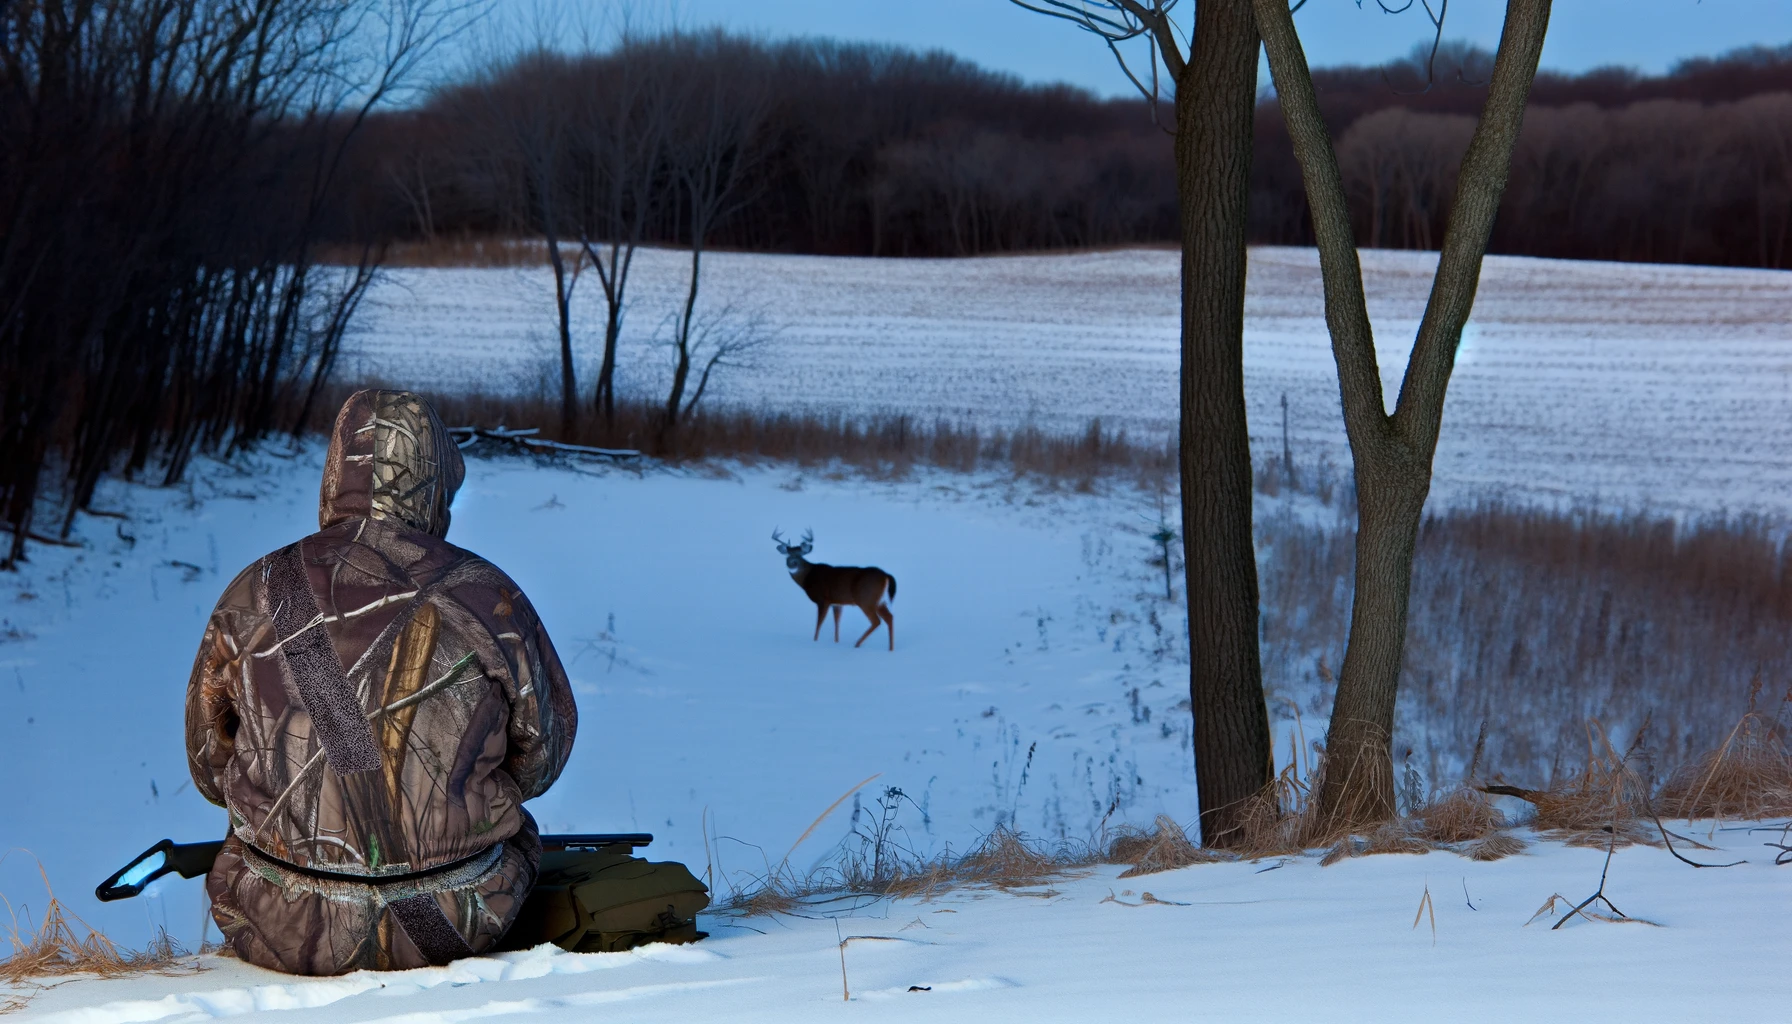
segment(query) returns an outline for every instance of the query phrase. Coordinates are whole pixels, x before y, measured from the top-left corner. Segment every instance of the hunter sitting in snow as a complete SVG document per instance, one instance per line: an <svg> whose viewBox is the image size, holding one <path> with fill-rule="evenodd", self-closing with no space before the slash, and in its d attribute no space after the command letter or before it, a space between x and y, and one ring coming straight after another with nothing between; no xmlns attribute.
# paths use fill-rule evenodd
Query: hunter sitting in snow
<svg viewBox="0 0 1792 1024"><path fill-rule="evenodd" d="M535 883L541 851L536 826L521 804L545 791L558 776L574 743L577 710L562 666L532 607L503 571L446 541L450 502L465 473L459 452L428 403L407 391L361 391L350 398L336 420L324 471L319 532L264 557L243 571L224 592L204 634L187 693L186 734L192 774L200 792L229 811L230 834L206 881L214 918L241 959L279 971L323 975L363 968L400 969L438 964L493 948L509 927Z"/></svg>

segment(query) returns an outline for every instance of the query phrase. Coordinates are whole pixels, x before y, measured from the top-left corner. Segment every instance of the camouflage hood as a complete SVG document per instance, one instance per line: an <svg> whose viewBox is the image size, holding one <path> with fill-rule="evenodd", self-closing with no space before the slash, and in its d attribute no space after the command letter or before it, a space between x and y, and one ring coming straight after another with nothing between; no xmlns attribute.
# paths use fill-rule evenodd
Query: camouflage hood
<svg viewBox="0 0 1792 1024"><path fill-rule="evenodd" d="M319 507L320 526L325 529L349 519L363 517L394 522L439 538L446 537L450 520L449 505L464 479L464 464L460 452L432 407L421 397L409 391L365 390L352 394L336 418L327 455Z"/></svg>

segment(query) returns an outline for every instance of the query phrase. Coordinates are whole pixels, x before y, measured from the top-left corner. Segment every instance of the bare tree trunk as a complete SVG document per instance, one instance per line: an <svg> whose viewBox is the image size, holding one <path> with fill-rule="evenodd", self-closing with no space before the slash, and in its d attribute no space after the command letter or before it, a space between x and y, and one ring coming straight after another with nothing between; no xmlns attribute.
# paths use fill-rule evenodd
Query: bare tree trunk
<svg viewBox="0 0 1792 1024"><path fill-rule="evenodd" d="M1552 0L1510 0L1485 106L1462 162L1433 287L1413 348L1394 414L1386 412L1360 269L1336 155L1316 100L1311 76L1285 0L1254 0L1281 105L1305 182L1324 283L1326 317L1339 374L1344 417L1357 477L1359 515L1352 622L1327 741L1327 757L1319 797L1319 829L1334 833L1384 820L1395 813L1391 736L1404 645L1413 554L1431 473L1447 388L1463 327L1472 308L1484 255L1504 189L1547 28Z"/></svg>
<svg viewBox="0 0 1792 1024"><path fill-rule="evenodd" d="M673 377L669 391L665 413L665 426L668 431L675 430L679 422L683 397L692 364L692 336L694 311L699 294L702 250L700 237L694 232L689 285L685 302L675 328Z"/></svg>
<svg viewBox="0 0 1792 1024"><path fill-rule="evenodd" d="M560 246L557 232L545 228L544 234L554 278L556 315L561 367L561 435L569 441L574 439L578 413L577 391L570 324L572 288L576 285L578 266L568 270ZM551 218L552 214L544 210L544 218Z"/></svg>
<svg viewBox="0 0 1792 1024"><path fill-rule="evenodd" d="M1258 630L1258 584L1252 533L1252 474L1243 387L1242 342L1247 259L1246 244L1259 36L1249 0L1201 0L1191 51L1177 83L1175 156L1183 241L1180 465L1190 646L1190 691L1202 843L1211 846L1234 845L1248 801L1264 791L1272 776L1271 742L1262 688Z"/></svg>

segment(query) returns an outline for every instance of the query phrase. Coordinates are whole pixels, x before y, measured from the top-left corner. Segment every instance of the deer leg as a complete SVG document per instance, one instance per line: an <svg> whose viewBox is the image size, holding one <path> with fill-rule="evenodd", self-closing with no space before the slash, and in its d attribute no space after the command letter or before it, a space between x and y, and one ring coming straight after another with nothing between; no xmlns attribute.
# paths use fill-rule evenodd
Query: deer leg
<svg viewBox="0 0 1792 1024"><path fill-rule="evenodd" d="M832 606L834 626L834 640L837 644L840 638L839 634L840 620L842 612L841 606L837 605Z"/></svg>
<svg viewBox="0 0 1792 1024"><path fill-rule="evenodd" d="M861 609L870 621L870 626L854 645L855 647L859 646L874 633L881 623L876 606L870 606L860 605Z"/></svg>
<svg viewBox="0 0 1792 1024"><path fill-rule="evenodd" d="M825 619L829 605L823 604L818 604L818 615L815 630L814 640L818 641L819 637L819 633Z"/></svg>
<svg viewBox="0 0 1792 1024"><path fill-rule="evenodd" d="M893 652L894 648L893 629L893 612L886 606L879 606L879 612L887 628L889 643L889 650Z"/></svg>

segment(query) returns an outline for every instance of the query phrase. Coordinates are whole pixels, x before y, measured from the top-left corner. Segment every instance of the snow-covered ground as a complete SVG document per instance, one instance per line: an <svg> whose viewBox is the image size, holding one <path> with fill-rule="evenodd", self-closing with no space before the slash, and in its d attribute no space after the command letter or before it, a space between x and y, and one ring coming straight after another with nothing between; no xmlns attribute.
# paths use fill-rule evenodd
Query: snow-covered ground
<svg viewBox="0 0 1792 1024"><path fill-rule="evenodd" d="M723 878L759 871L782 858L815 817L857 782L878 775L791 857L800 871L827 859L891 786L906 794L896 824L917 854L964 848L999 822L1048 840L1088 840L1111 804L1112 822L1193 817L1183 611L1162 599L1161 571L1148 564L1151 503L1139 493L1052 496L1001 479L930 476L886 484L765 469L726 474L540 468L527 461L472 459L449 538L505 567L536 603L573 678L582 724L568 772L532 809L547 831L653 831L655 853L706 867L705 832ZM237 469L203 462L182 491L111 486L99 505L129 511L130 520L83 519L85 551L39 548L18 576L0 576L0 766L21 783L0 794L0 846L24 848L44 862L59 896L117 938L142 942L152 921L192 945L201 924L198 882L167 881L153 899L102 908L90 887L156 839L218 836L223 815L192 790L181 744L182 693L204 621L220 589L242 565L314 528L321 449L309 445L290 458L263 456ZM790 580L769 533L779 526L789 535L814 528L817 560L881 566L899 579L894 654L881 631L858 650L850 646L865 624L853 609L842 620L843 643L812 642L813 607ZM28 854L0 863L0 891L16 901L42 889Z"/></svg>
<svg viewBox="0 0 1792 1024"><path fill-rule="evenodd" d="M884 801L897 803L897 838L920 854L961 849L1000 822L1046 841L1087 841L1100 824L1195 817L1182 615L1150 563L1155 498L1124 488L1086 496L997 477L924 474L887 482L788 468L600 469L473 458L450 537L509 570L539 607L572 675L583 718L576 752L561 783L532 807L546 829L654 831L653 854L736 880L785 859L800 873L836 858ZM296 982L215 957L199 976L72 983L38 994L23 1015L90 1024L235 1016L438 1024L493 1017L804 1020L842 1013L981 1020L1160 1018L1199 1012L1230 1020L1777 1019L1785 1015L1776 966L1789 950L1781 920L1792 879L1750 833L1688 828L1754 863L1698 872L1651 848L1618 852L1610 895L1645 924L1522 925L1552 892L1579 899L1596 886L1601 853L1536 843L1526 855L1487 865L1444 854L1200 867L1134 880L1104 867L1023 896L978 892L845 908L845 950L853 1005L841 1010L836 925L820 917L704 921L716 937L695 948L578 957L540 952L404 975ZM218 836L223 814L192 791L181 746L182 691L205 617L223 584L250 559L314 529L320 448L203 463L174 491L107 483L97 503L129 518L83 518L76 550L33 546L30 565L0 579L0 771L0 895L41 910L40 862L55 892L88 923L131 945L160 927L192 946L204 921L199 882L166 878L138 901L99 905L90 887L153 840ZM1458 373L1437 470L1445 502L1492 494L1669 509L1792 511L1792 276L1770 273L1492 260ZM730 372L718 397L772 407L907 412L1075 427L1094 415L1141 430L1163 429L1175 394L1175 261L1151 251L962 261L869 261L718 255L714 293L778 328L753 367ZM397 271L371 299L350 368L422 387L534 385L551 333L540 273L514 270ZM1255 429L1279 447L1279 398L1288 393L1298 457L1345 463L1311 253L1255 252L1247 360ZM814 528L817 560L879 565L899 578L895 650L849 647L864 625L848 611L841 644L811 642L812 607L788 579L768 534ZM1368 253L1365 264L1391 382L1428 286L1425 254ZM678 279L676 254L648 255L623 381L645 390L658 370L650 332ZM841 793L875 775L797 847L792 844ZM1278 755L1323 725L1282 721ZM1438 927L1410 925L1428 886Z"/></svg>
<svg viewBox="0 0 1792 1024"><path fill-rule="evenodd" d="M1702 511L1792 512L1792 312L1792 275L1780 271L1489 258L1454 379L1438 454L1434 496L1449 503L1495 496ZM706 308L732 308L737 326L757 317L769 335L750 365L717 375L715 399L766 408L902 412L1007 425L1029 420L1052 428L1079 429L1092 417L1159 436L1175 421L1179 257L1166 249L956 260L884 260L721 253L707 258ZM369 294L345 369L423 388L533 391L558 366L549 275L545 269L396 269ZM1249 415L1264 455L1280 452L1281 398L1286 393L1296 458L1348 465L1315 254L1305 249L1263 248L1251 253L1245 356ZM1362 259L1390 403L1430 287L1434 253L1367 250ZM619 373L624 390L658 395L669 364L654 335L680 298L686 259L673 251L644 251L638 260ZM601 334L600 291L584 280L575 292L575 328L588 382Z"/></svg>
<svg viewBox="0 0 1792 1024"><path fill-rule="evenodd" d="M1207 865L1125 880L1106 867L1013 894L962 890L939 897L836 906L771 919L705 920L715 934L699 945L580 956L548 948L397 974L361 973L328 980L292 979L212 956L201 974L72 983L40 993L23 1015L46 1024L125 1024L247 1017L293 1024L446 1024L477 1020L781 1021L904 1020L996 1022L1177 1020L1374 1022L1647 1021L1769 1021L1786 1019L1784 913L1792 888L1792 871L1762 863L1698 872L1649 847L1621 850L1613 857L1606 893L1634 922L1573 921L1551 932L1565 906L1525 924L1553 894L1579 902L1596 888L1605 853L1539 843L1524 855L1484 864L1446 853L1361 858L1322 868L1313 860ZM1715 842L1759 862L1759 835L1726 831Z"/></svg>
<svg viewBox="0 0 1792 1024"><path fill-rule="evenodd" d="M532 809L550 830L648 829L660 837L648 853L736 879L784 859L803 872L848 849L888 786L903 790L897 839L922 854L963 847L1001 821L1043 840L1090 838L1109 805L1112 823L1194 818L1179 610L1162 600L1147 543L1149 499L1134 492L1056 495L1002 479L935 476L881 484L772 469L629 472L473 459L450 537L504 565L535 600L571 671L583 719L568 772ZM490 1017L805 1020L848 1014L948 1020L1154 1020L1198 1007L1225 1020L1508 1020L1520 1014L1593 1020L1774 1018L1784 997L1773 966L1788 950L1780 921L1792 878L1751 833L1696 831L1755 863L1724 871L1693 871L1652 848L1619 851L1609 893L1639 924L1523 925L1553 892L1579 900L1597 884L1601 853L1545 843L1494 865L1445 854L1213 865L1123 881L1107 866L1017 894L967 890L927 901L845 901L773 918L703 917L715 937L698 946L577 957L545 950L412 973L298 981L211 956L202 974L68 983L37 993L20 1017L73 1024L198 1021L213 1017L446 1024ZM0 581L0 764L13 781L0 798L0 894L41 910L40 860L55 891L85 922L136 945L158 925L193 946L204 921L199 882L167 877L136 901L98 905L89 886L156 839L217 836L223 815L191 790L180 742L181 697L193 647L217 590L242 563L313 527L319 448L227 466L203 461L179 491L109 485L101 503L131 517L82 521L83 551L36 549L30 567ZM789 582L768 533L815 528L818 558L876 562L898 576L897 652L810 641L811 607ZM851 785L878 776L792 852L807 825ZM853 1006L842 1009L835 921L840 916ZM1428 887L1438 927L1411 924Z"/></svg>

